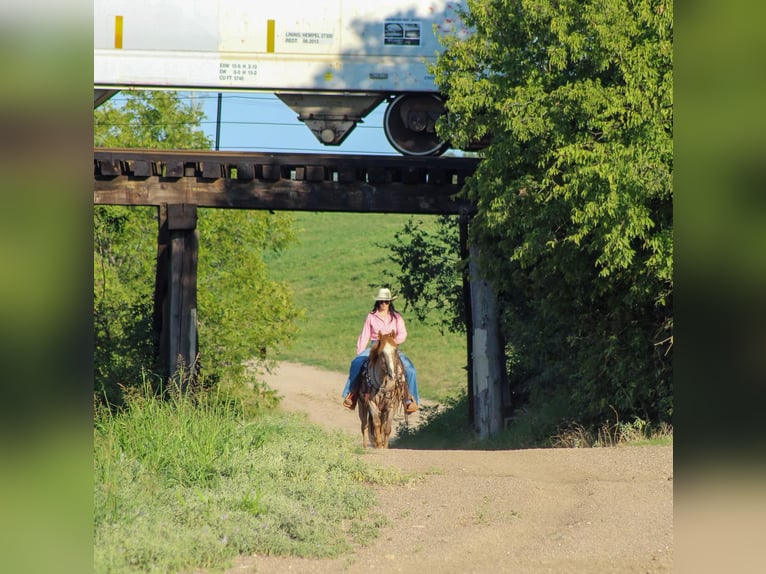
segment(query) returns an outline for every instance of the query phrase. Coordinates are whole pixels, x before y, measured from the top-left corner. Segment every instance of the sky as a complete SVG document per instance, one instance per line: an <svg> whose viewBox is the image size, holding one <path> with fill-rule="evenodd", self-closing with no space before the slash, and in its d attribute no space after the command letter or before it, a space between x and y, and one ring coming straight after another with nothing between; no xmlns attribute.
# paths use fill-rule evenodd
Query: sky
<svg viewBox="0 0 766 574"><path fill-rule="evenodd" d="M348 136L341 146L328 146L321 144L307 127L297 119L297 113L270 93L252 92L222 92L219 150L224 151L251 151L268 152L376 154L387 155L400 155L389 144L383 131L382 124L385 107L385 102L372 111ZM218 92L193 92L189 96L202 102L206 118L203 128L215 143L218 112Z"/></svg>

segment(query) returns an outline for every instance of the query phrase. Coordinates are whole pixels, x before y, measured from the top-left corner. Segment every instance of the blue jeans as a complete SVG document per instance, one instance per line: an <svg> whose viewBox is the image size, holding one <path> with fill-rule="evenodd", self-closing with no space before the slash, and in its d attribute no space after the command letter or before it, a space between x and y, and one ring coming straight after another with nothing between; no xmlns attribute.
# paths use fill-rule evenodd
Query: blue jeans
<svg viewBox="0 0 766 574"><path fill-rule="evenodd" d="M355 381L361 370L365 360L367 359L370 353L370 347L368 347L353 359L350 365L349 373L349 377L346 382L342 395L344 397L350 392L351 388L352 382ZM399 354L405 370L405 374L410 393L413 397L415 402L419 404L419 397L416 376L416 370L412 362L405 354L400 351Z"/></svg>

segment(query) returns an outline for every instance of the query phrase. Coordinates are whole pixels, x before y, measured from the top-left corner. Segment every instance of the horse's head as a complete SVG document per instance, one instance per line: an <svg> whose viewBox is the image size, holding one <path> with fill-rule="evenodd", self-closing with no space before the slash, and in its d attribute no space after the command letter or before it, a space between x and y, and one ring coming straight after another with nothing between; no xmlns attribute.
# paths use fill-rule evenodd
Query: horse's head
<svg viewBox="0 0 766 574"><path fill-rule="evenodd" d="M370 355L370 365L374 367L382 356L384 360L387 376L394 380L395 376L395 360L398 350L398 345L395 340L394 332L383 334L379 330L378 335L378 339L375 345L371 348Z"/></svg>

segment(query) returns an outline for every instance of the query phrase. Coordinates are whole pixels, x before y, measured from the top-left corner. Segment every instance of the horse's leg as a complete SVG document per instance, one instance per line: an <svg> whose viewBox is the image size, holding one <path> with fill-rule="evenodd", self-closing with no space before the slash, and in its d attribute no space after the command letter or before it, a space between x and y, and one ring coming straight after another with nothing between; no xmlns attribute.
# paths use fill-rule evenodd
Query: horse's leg
<svg viewBox="0 0 766 574"><path fill-rule="evenodd" d="M392 412L391 407L394 405L390 404L387 407L385 414L384 431L384 443L383 447L387 449L389 448L389 442L390 436L392 429Z"/></svg>
<svg viewBox="0 0 766 574"><path fill-rule="evenodd" d="M379 408L377 404L375 404L375 408L371 410L372 414L372 422L374 433L376 448L382 448L382 440L381 417L381 413Z"/></svg>
<svg viewBox="0 0 766 574"><path fill-rule="evenodd" d="M407 380L403 365L400 360L398 367L401 369L397 371L397 386L399 399L398 401L401 405L406 425L408 425L407 400L409 399L410 394Z"/></svg>
<svg viewBox="0 0 766 574"><path fill-rule="evenodd" d="M371 423L373 428L376 446L377 448L381 448L382 444L381 433L381 413L378 405L375 399L369 402L369 407L372 420Z"/></svg>
<svg viewBox="0 0 766 574"><path fill-rule="evenodd" d="M379 416L375 422L375 428L376 448L383 448L383 432L382 423Z"/></svg>
<svg viewBox="0 0 766 574"><path fill-rule="evenodd" d="M367 432L369 423L368 420L368 407L364 398L360 397L358 404L358 413L360 420L361 425L362 441L362 447L367 449Z"/></svg>

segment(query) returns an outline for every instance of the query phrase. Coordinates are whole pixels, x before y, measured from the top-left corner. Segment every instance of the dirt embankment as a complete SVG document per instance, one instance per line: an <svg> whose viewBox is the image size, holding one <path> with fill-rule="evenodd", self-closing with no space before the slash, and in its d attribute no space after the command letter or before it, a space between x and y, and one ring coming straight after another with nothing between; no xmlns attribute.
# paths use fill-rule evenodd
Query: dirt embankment
<svg viewBox="0 0 766 574"><path fill-rule="evenodd" d="M673 472L672 447L620 447L597 449L543 449L512 451L428 451L403 449L369 450L364 456L377 463L424 473L424 479L403 487L379 488L379 509L390 521L375 542L338 559L305 559L252 556L239 560L229 573L301 573L438 572L444 574L511 572L516 573L652 573L673 571ZM283 396L284 409L307 413L309 419L330 428L345 430L361 439L357 414L341 407L341 392L346 375L284 362L267 382Z"/></svg>

